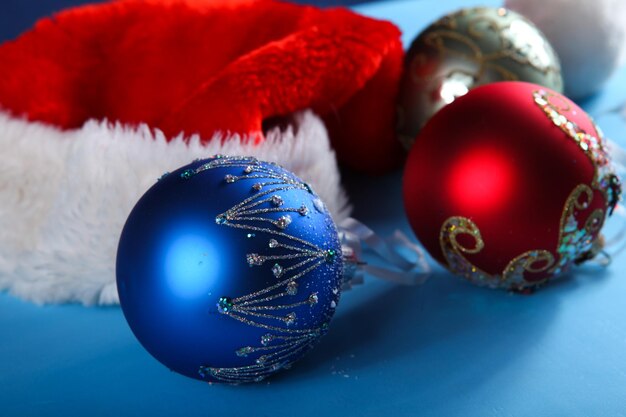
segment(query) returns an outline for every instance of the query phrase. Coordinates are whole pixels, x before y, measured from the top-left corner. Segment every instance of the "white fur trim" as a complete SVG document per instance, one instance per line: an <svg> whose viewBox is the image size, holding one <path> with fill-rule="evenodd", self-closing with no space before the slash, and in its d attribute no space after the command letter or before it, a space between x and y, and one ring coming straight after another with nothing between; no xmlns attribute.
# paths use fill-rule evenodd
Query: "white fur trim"
<svg viewBox="0 0 626 417"><path fill-rule="evenodd" d="M80 129L64 131L45 125L17 119L0 112L0 288L25 299L40 303L81 302L85 305L118 303L114 269L118 239L128 214L141 195L166 171L171 171L196 159L219 153L255 156L262 160L277 162L311 184L324 201L338 223L349 215L348 201L340 185L340 178L334 154L330 148L327 133L321 120L309 111L296 116L296 129L271 132L264 143L256 146L243 143L239 136L231 136L222 141L218 136L207 145L201 145L198 136L167 142L162 133L143 126L132 128L104 122L89 121Z"/></svg>
<svg viewBox="0 0 626 417"><path fill-rule="evenodd" d="M505 0L505 6L524 15L542 31L550 42L559 57L565 84L565 93L571 98L578 99L597 92L620 64L620 57L626 50L626 1L619 0Z"/></svg>

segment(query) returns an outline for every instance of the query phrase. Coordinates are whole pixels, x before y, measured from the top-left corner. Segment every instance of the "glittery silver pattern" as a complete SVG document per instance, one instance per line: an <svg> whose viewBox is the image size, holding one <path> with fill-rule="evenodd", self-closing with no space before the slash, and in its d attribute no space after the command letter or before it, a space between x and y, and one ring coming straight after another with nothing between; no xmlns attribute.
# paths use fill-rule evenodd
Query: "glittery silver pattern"
<svg viewBox="0 0 626 417"><path fill-rule="evenodd" d="M262 265L265 260L264 257L261 256L255 253L252 253L247 255L246 259L249 266L255 266Z"/></svg>
<svg viewBox="0 0 626 417"><path fill-rule="evenodd" d="M282 275L284 271L283 267L277 263L272 267L272 272L276 278L280 278Z"/></svg>
<svg viewBox="0 0 626 417"><path fill-rule="evenodd" d="M286 291L288 295L296 295L298 291L298 284L294 281L292 281L287 284L287 286Z"/></svg>
<svg viewBox="0 0 626 417"><path fill-rule="evenodd" d="M291 325L295 323L296 317L296 316L295 312L290 312L292 313L288 313L285 317L284 320L287 325Z"/></svg>
<svg viewBox="0 0 626 417"><path fill-rule="evenodd" d="M398 113L398 133L400 141L409 149L420 129L437 111L477 86L499 81L527 81L561 92L563 85L558 58L543 34L529 21L517 13L501 8L478 7L465 9L449 14L432 24L415 39L406 54L405 71L401 82Z"/></svg>
<svg viewBox="0 0 626 417"><path fill-rule="evenodd" d="M275 195L271 197L271 202L273 206L278 207L283 205L283 201L282 197L278 196L279 195Z"/></svg>
<svg viewBox="0 0 626 417"><path fill-rule="evenodd" d="M261 343L263 346L267 346L271 343L273 339L273 335L271 334L266 334L261 337Z"/></svg>
<svg viewBox="0 0 626 417"><path fill-rule="evenodd" d="M245 357L250 353L251 353L254 351L252 347L248 346L241 348L240 349L236 351L237 356L244 357Z"/></svg>
<svg viewBox="0 0 626 417"><path fill-rule="evenodd" d="M318 327L293 328L298 322L298 317L292 309L302 306L312 307L318 303L318 293L312 292L302 301L286 301L278 305L271 302L298 295L299 280L329 261L329 253L335 250L320 247L308 241L292 235L287 232L292 220L288 213L298 213L305 216L303 207L285 207L283 199L275 192L297 189L311 191L309 186L292 177L267 168L253 158L241 157L219 157L185 175L186 179L205 170L223 167L242 167L245 177L225 176L226 183L231 184L243 178L254 178L260 181L253 185L253 194L215 218L217 225L239 229L249 235L261 232L272 236L267 242L267 253L248 253L245 262L251 267L265 268L266 262L273 262L269 272L280 281L261 290L238 297L221 296L217 304L219 313L250 326L268 330L259 340L259 346L243 346L232 353L240 357L259 355L252 365L229 368L201 366L198 371L200 375L231 383L260 381L277 370L290 366L293 357L309 348L327 329L327 322ZM276 213L282 214L276 220L267 215ZM292 261L287 267L278 262ZM334 256L330 261L335 262Z"/></svg>
<svg viewBox="0 0 626 417"><path fill-rule="evenodd" d="M282 216L277 220L274 223L277 227L281 229L285 229L291 224L292 220L290 216L289 215L285 215L283 216Z"/></svg>

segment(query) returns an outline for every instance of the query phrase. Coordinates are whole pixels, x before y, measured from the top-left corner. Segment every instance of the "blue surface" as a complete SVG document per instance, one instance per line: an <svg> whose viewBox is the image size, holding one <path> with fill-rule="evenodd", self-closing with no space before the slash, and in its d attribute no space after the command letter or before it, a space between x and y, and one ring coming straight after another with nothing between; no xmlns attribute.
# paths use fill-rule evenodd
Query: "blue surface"
<svg viewBox="0 0 626 417"><path fill-rule="evenodd" d="M126 324L119 308L85 308L78 306L39 307L0 294L0 416L102 416L106 415L193 416L507 416L626 416L626 281L623 277L626 266L626 254L605 269L588 266L528 297L474 287L438 269L422 288L406 288L372 280L344 295L328 334L313 352L288 371L262 384L236 387L204 384L170 372L141 348ZM374 180L347 174L346 184L357 210L354 215L384 234L399 228L410 234L402 209L399 173ZM357 10L395 21L404 29L406 42L430 20L467 2L422 0L360 6ZM595 117L626 101L626 70L619 72L598 96L582 104ZM623 119L611 115L596 117L606 134L624 145L626 141Z"/></svg>

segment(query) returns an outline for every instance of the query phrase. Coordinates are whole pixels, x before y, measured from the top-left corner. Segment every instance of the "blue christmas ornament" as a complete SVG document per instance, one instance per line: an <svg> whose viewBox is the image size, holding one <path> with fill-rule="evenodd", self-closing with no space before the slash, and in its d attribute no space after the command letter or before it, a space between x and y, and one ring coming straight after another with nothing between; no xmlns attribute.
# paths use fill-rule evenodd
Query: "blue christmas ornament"
<svg viewBox="0 0 626 417"><path fill-rule="evenodd" d="M258 381L291 364L307 353L325 332L339 299L343 271L342 251L335 224L322 202L309 186L291 173L276 165L245 157L218 157L197 161L161 178L139 201L131 213L121 235L117 258L117 282L121 306L131 329L147 351L169 368L184 375L206 381L235 383Z"/></svg>

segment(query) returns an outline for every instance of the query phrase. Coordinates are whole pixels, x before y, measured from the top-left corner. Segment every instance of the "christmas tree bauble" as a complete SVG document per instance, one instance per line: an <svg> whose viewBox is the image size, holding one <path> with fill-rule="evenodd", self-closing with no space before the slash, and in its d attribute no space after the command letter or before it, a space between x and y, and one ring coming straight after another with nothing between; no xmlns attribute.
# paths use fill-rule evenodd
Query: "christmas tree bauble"
<svg viewBox="0 0 626 417"><path fill-rule="evenodd" d="M341 248L335 224L323 203L308 185L281 167L251 158L218 156L210 159L197 161L163 177L141 198L129 216L120 239L117 258L117 282L121 306L133 333L150 354L172 370L203 381L236 383L260 380L283 368L288 367L308 351L325 332L339 298L342 275Z"/></svg>
<svg viewBox="0 0 626 417"><path fill-rule="evenodd" d="M516 290L531 289L566 271L574 264L592 258L601 248L600 229L620 198L620 183L613 171L600 131L582 109L561 94L534 84L518 82L500 82L476 88L443 109L432 118L421 131L409 155L404 175L403 193L407 215L415 234L431 255L451 271L479 285Z"/></svg>
<svg viewBox="0 0 626 417"><path fill-rule="evenodd" d="M399 138L408 149L414 141L419 130L433 114L476 86L499 81L525 81L539 84L560 92L563 86L558 58L542 33L528 20L516 13L503 8L468 8L446 15L425 29L413 42L406 55L404 73L401 83L399 99Z"/></svg>

